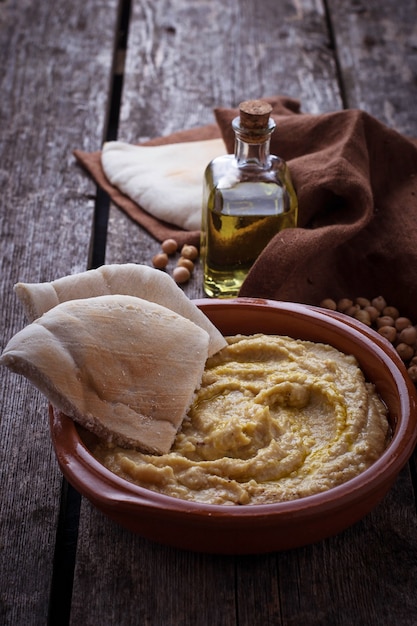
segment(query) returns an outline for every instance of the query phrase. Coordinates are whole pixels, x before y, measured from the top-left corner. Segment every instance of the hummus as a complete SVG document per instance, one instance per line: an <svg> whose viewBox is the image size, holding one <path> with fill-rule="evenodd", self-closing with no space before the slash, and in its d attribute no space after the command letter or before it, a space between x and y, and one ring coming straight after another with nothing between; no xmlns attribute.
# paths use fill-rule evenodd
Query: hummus
<svg viewBox="0 0 417 626"><path fill-rule="evenodd" d="M389 430L386 409L372 385L366 382L355 358L327 345L277 336L260 335L228 337L228 346L208 359L200 388L169 453L157 456L98 443L93 452L97 459L120 476L152 490L182 499L215 504L261 504L292 500L328 490L360 474L379 457L387 445Z"/></svg>

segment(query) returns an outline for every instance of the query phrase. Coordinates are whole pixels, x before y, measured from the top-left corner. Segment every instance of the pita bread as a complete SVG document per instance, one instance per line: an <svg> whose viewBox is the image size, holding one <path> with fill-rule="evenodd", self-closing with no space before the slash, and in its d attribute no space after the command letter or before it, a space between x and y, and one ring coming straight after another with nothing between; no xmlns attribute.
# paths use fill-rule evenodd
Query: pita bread
<svg viewBox="0 0 417 626"><path fill-rule="evenodd" d="M14 288L29 321L33 321L52 308L65 301L109 294L121 294L135 296L164 306L189 319L207 331L210 337L209 356L217 352L226 345L225 339L217 329L203 313L197 308L168 274L147 266L130 263L132 264L106 265L96 269L64 277L51 282L39 283L17 283Z"/></svg>
<svg viewBox="0 0 417 626"><path fill-rule="evenodd" d="M225 153L225 146L222 139L209 140L154 146L137 146L119 141L106 142L101 153L101 162L105 175L111 183L145 210L156 218L190 231L199 230L201 226L203 180L206 167L212 159Z"/></svg>
<svg viewBox="0 0 417 626"><path fill-rule="evenodd" d="M136 448L146 452L163 454L169 451L193 398L195 391L200 385L208 353L209 337L207 332L189 320L160 305L130 296L110 295L70 301L58 305L18 333L10 340L0 359L0 363L29 379L50 401L54 406L103 439L125 447Z"/></svg>

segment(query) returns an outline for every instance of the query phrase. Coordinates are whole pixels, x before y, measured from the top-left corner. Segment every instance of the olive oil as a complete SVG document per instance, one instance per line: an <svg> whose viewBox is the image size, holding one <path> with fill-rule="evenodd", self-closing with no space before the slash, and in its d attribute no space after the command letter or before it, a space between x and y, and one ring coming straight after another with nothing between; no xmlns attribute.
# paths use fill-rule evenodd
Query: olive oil
<svg viewBox="0 0 417 626"><path fill-rule="evenodd" d="M269 154L269 139L275 124L269 118L270 106L266 104L267 116L263 102L263 118L260 122L258 114L251 113L251 128L242 125L242 107L246 109L246 124L249 107L253 112L252 103L241 103L241 117L234 120L233 125L237 137L235 155L226 155L213 160L208 166L205 173L201 245L201 255L204 271L204 292L211 297L231 297L236 296L251 266L272 238L283 229L296 226L298 205L286 163L278 157ZM253 128L254 117L259 124L259 128Z"/></svg>

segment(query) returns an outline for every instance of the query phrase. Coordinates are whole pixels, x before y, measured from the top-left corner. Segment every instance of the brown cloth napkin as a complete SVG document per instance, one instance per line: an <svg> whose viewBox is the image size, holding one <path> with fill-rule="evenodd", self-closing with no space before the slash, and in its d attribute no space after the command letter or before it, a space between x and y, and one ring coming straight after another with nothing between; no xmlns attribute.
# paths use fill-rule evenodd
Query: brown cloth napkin
<svg viewBox="0 0 417 626"><path fill-rule="evenodd" d="M358 110L347 110L319 115L301 114L298 102L289 98L266 98L273 106L273 114L277 127L271 141L271 152L280 156L288 162L299 201L299 228L285 230L275 236L253 266L241 289L240 295L317 304L325 297L333 298L382 295L405 315L417 320L417 143L389 128L365 112ZM76 151L75 156L120 207L159 239L175 234L180 243L188 241L198 242L198 232L188 233L157 222L108 184L101 169L99 152L90 154ZM237 114L237 109L215 109L217 124L184 131L148 142L149 145L206 139L222 136L229 152L233 152L234 135L230 123Z"/></svg>

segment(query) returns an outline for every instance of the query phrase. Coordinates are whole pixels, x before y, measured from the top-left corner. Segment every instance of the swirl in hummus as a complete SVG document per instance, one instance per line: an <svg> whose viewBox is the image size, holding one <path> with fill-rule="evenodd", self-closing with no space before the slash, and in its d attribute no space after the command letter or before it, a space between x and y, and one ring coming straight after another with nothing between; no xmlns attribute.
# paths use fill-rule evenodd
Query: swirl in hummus
<svg viewBox="0 0 417 626"><path fill-rule="evenodd" d="M325 491L358 475L371 465L385 449L390 434L386 409L372 385L366 382L355 358L328 345L284 337L259 335L228 337L228 346L208 359L200 388L169 453L160 456L146 454L100 443L93 450L95 457L115 473L146 488L178 498L213 504L261 504L292 500Z"/></svg>

